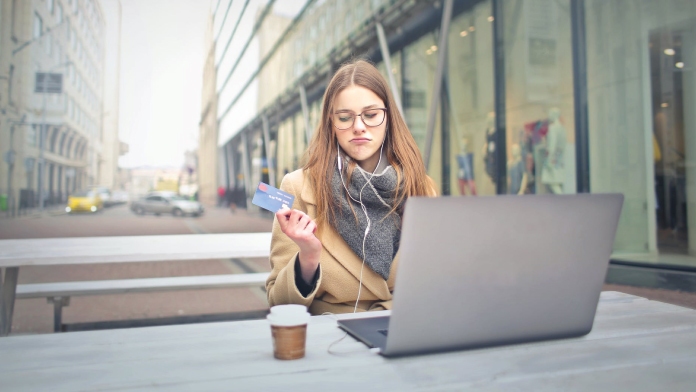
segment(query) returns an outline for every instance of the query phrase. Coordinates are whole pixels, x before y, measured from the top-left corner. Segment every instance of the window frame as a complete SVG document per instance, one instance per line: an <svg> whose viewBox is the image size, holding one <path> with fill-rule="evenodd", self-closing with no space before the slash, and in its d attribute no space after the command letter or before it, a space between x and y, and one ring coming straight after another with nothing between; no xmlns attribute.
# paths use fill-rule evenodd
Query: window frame
<svg viewBox="0 0 696 392"><path fill-rule="evenodd" d="M33 27L32 36L35 40L36 39L40 38L43 33L43 20L39 14L37 13L39 12L34 12L34 16Z"/></svg>

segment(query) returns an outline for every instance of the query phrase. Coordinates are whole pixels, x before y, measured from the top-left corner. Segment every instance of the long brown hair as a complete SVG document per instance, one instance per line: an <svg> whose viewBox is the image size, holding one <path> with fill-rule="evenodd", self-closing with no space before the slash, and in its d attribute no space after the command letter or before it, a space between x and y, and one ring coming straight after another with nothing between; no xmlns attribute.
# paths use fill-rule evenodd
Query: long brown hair
<svg viewBox="0 0 696 392"><path fill-rule="evenodd" d="M304 157L304 169L307 174L316 199L317 214L316 222L320 231L329 220L329 214L334 214L338 207L338 203L332 191L331 182L336 167L338 151L336 133L331 121L336 96L346 88L353 85L366 88L373 92L385 103L387 110L387 125L384 146L385 156L396 172L399 185L395 190L393 213L409 196L433 196L435 191L431 179L427 176L424 164L416 143L395 103L384 78L374 65L362 59L358 59L342 65L333 77L324 93L321 117ZM350 160L349 173L355 166L354 160Z"/></svg>

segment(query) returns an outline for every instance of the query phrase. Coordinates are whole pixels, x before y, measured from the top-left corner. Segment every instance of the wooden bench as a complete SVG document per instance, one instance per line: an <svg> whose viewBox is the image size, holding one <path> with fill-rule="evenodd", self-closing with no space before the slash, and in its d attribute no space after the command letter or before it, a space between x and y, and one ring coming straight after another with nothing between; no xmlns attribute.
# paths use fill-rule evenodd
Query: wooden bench
<svg viewBox="0 0 696 392"><path fill-rule="evenodd" d="M11 329L16 290L21 287L23 298L47 297L57 308L58 317L62 307L68 304L70 300L56 299L79 295L94 295L121 292L179 290L194 288L236 287L263 286L266 278L256 274L238 275L220 286L219 276L206 278L196 277L147 279L122 281L71 282L44 284L18 285L19 268L26 266L98 264L103 263L156 262L268 257L270 253L271 232L258 233L239 233L106 237L54 238L7 240L0 240L0 268L5 269L0 274L0 337L9 335Z"/></svg>
<svg viewBox="0 0 696 392"><path fill-rule="evenodd" d="M264 286L269 273L252 273L248 274L236 274L155 278L69 282L17 285L16 299L41 298L47 298L47 302L54 305L54 332L60 332L62 328L62 310L64 306L69 306L71 296L83 296L133 293L203 289L254 287Z"/></svg>

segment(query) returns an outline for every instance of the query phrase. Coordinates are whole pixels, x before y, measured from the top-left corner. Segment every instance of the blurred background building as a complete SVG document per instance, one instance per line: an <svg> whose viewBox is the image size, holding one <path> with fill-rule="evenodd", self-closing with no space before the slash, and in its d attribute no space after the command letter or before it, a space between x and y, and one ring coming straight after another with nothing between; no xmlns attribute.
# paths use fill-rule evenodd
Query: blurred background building
<svg viewBox="0 0 696 392"><path fill-rule="evenodd" d="M170 168L162 167L138 167L127 170L128 173L126 178L129 189L127 189L130 195L130 200L135 200L146 195L150 192L157 191L167 191L179 193L179 188L182 177L182 169L171 167Z"/></svg>
<svg viewBox="0 0 696 392"><path fill-rule="evenodd" d="M383 73L400 102L403 115L426 160L428 171L443 195L476 195L620 192L626 197L615 245L614 259L696 266L696 234L696 2L689 0L486 0L428 1L402 0L306 1L291 13L283 12L275 0L236 2L218 0L212 1L199 142L199 192L203 198L213 200L217 186L244 188L250 197L258 180L278 186L284 174L300 167L302 156L318 122L322 96L330 78L341 64L358 56L371 60Z"/></svg>
<svg viewBox="0 0 696 392"><path fill-rule="evenodd" d="M101 185L112 187L117 173L117 160L124 148L118 140L118 52L108 56L106 46L118 49L118 26L106 26L104 12L98 0L0 0L0 144L4 160L0 166L0 194L4 195L4 207L13 213L19 209L65 202L69 193L83 187ZM50 73L63 82L52 92L42 92L42 85L36 73Z"/></svg>

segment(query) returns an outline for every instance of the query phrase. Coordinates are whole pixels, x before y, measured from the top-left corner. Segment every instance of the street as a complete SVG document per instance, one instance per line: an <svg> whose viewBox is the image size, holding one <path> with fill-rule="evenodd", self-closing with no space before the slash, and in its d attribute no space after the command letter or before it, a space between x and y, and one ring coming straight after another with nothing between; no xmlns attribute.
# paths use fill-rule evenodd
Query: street
<svg viewBox="0 0 696 392"><path fill-rule="evenodd" d="M202 217L176 217L169 215L135 215L125 204L104 209L99 213L65 214L59 209L52 209L40 217L32 216L10 219L0 219L0 238L6 239L111 236L224 233L245 232L269 232L273 223L270 215L263 216L240 209L234 215L226 208L210 207ZM159 319L169 323L182 323L215 315L223 317L235 313L264 311L268 306L263 288L238 288L110 295L74 297L63 311L63 323L71 330L149 325ZM255 259L241 259L139 263L21 267L19 275L19 284L115 279L167 277L259 272L271 270L267 258ZM16 301L12 334L53 333L53 307L43 299L22 299ZM612 284L606 284L603 290L616 290L660 301L696 308L696 293Z"/></svg>
<svg viewBox="0 0 696 392"><path fill-rule="evenodd" d="M66 214L10 219L0 219L0 238L7 239L147 235L192 234L247 232L270 232L272 219L241 210L233 214L228 209L209 207L202 217L175 217L168 215L157 216L153 215L139 216L131 212L125 204L104 209L99 213ZM240 289L220 289L77 297L71 298L70 305L63 309L63 323L69 325L115 321L172 318L184 319L189 316L258 311L267 308L265 293L261 288ZM112 279L145 278L260 272L271 270L266 257L261 259L184 261L149 263L130 263L72 266L51 266L21 267L19 275L19 284ZM22 299L16 301L12 334L51 333L53 326L53 307L44 299Z"/></svg>
<svg viewBox="0 0 696 392"><path fill-rule="evenodd" d="M270 216L262 218L257 215L247 214L245 210L238 210L237 214L232 214L228 209L209 207L201 217L176 217L164 214L159 216L151 215L139 216L130 211L127 205L123 204L103 209L96 213L84 213L64 214L40 218L26 217L11 219L0 219L0 238L6 239L73 237L147 235L224 233L243 232L263 232L270 231L272 221Z"/></svg>

